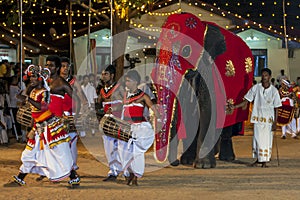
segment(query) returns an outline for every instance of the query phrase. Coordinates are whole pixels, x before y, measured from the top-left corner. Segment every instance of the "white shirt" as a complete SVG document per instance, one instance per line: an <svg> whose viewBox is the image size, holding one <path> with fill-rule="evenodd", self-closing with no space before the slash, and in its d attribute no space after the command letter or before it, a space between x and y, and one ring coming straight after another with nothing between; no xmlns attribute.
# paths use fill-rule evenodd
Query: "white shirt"
<svg viewBox="0 0 300 200"><path fill-rule="evenodd" d="M16 85L10 85L9 98L10 96L10 106L13 108L17 108L18 106L17 107L18 102L20 102L16 97L17 94L21 91L19 87Z"/></svg>
<svg viewBox="0 0 300 200"><path fill-rule="evenodd" d="M93 104L95 103L94 99L98 97L96 93L96 89L91 85L90 84L89 82L86 86L83 85L81 86L84 93L88 101L89 106L90 108L92 103Z"/></svg>
<svg viewBox="0 0 300 200"><path fill-rule="evenodd" d="M253 86L250 89L244 97L244 98L250 102L254 101L253 106L253 108L251 118L251 123L273 123L274 119L274 108L277 108L281 106L281 101L278 90L272 85L270 85L270 87L266 89L262 86L262 82Z"/></svg>

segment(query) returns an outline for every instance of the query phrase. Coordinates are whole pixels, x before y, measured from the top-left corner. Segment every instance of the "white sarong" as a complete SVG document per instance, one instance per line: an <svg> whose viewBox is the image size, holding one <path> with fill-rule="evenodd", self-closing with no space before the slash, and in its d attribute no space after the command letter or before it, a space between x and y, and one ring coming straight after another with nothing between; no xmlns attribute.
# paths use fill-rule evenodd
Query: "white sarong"
<svg viewBox="0 0 300 200"><path fill-rule="evenodd" d="M40 138L38 134L36 134L35 139L36 143L32 150L26 149L22 152L21 160L22 164L19 170L23 173L32 173L47 176L49 180L54 181L59 181L64 178L68 177L73 166L73 162L70 149L68 142L63 142L57 145L50 149L47 143L43 145L43 150L40 150Z"/></svg>
<svg viewBox="0 0 300 200"><path fill-rule="evenodd" d="M258 160L258 162L269 162L271 157L272 151L272 144L273 138L272 125L270 124L265 124L255 123L254 126L253 145L253 158L257 158Z"/></svg>

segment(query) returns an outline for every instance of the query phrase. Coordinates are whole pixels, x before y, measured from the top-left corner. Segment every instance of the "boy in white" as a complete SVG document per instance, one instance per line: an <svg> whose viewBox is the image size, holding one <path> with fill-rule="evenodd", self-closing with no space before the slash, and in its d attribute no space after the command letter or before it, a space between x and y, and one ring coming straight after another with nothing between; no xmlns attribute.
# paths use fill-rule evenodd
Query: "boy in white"
<svg viewBox="0 0 300 200"><path fill-rule="evenodd" d="M251 123L254 123L253 148L253 157L258 159L250 166L255 166L258 164L262 164L262 167L267 167L266 163L270 161L272 150L273 131L277 130L276 129L277 117L277 108L281 106L281 102L278 90L270 83L271 75L271 70L265 67L262 71L262 78L261 83L254 85L247 93L244 97L244 101L239 104L231 106L234 108L241 108L245 109L248 103L254 101L252 113L251 118Z"/></svg>

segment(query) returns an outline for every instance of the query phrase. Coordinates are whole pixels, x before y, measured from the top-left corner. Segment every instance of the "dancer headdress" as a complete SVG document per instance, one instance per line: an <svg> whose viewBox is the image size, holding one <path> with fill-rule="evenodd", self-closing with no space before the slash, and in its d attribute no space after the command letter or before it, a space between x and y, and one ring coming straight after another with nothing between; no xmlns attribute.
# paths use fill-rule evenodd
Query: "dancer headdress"
<svg viewBox="0 0 300 200"><path fill-rule="evenodd" d="M47 80L49 80L50 76L51 73L49 69L45 68L43 68L40 66L33 65L29 65L25 72L25 77L24 75L23 79L26 80L31 76L37 76L39 81L44 81L44 86L47 91L50 91L50 89L47 83Z"/></svg>

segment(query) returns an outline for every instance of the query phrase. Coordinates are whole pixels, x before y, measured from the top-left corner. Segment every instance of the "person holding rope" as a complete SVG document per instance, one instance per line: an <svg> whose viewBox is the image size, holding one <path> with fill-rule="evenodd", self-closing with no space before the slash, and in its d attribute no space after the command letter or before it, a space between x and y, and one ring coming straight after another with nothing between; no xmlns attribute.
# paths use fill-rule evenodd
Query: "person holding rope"
<svg viewBox="0 0 300 200"><path fill-rule="evenodd" d="M286 111L285 113L288 113L286 112L290 111L288 117L284 118L288 120L285 121L285 123L278 123L278 125L281 125L282 133L281 139L286 139L286 133L291 134L291 135L293 139L298 139L297 134L296 120L293 115L293 111L296 104L296 99L295 101L293 100L297 97L296 96L290 83L289 80L281 79L281 87L279 88L279 92L283 108L282 108L282 109ZM288 111L287 109L283 109L288 107Z"/></svg>
<svg viewBox="0 0 300 200"><path fill-rule="evenodd" d="M236 105L229 105L229 109L235 109L239 108L246 109L248 102L253 102L253 108L251 116L251 123L254 123L253 148L253 157L258 159L250 166L256 166L261 163L261 167L267 167L266 163L270 161L272 151L273 131L276 131L277 125L277 119L278 113L277 109L281 106L281 101L278 90L270 83L272 73L270 69L265 68L260 72L262 72L261 83L252 86L245 96L243 101Z"/></svg>
<svg viewBox="0 0 300 200"><path fill-rule="evenodd" d="M24 179L28 173L33 173L42 175L48 177L49 180L55 182L59 181L69 176L71 172L73 162L68 142L70 139L68 135L64 130L64 124L62 119L55 116L53 114L49 109L50 97L50 89L47 83L47 80L50 76L50 71L39 66L30 65L26 71L26 78L30 78L30 85L32 89L29 96L19 94L18 98L23 101L28 101L31 105L32 117L34 121L34 124L31 130L28 134L28 141L25 149L22 154L21 158L22 164L20 168L20 174L13 176L13 181L4 186L12 186L14 183L21 186L26 185Z"/></svg>

